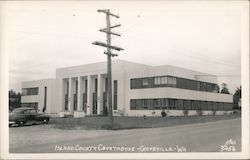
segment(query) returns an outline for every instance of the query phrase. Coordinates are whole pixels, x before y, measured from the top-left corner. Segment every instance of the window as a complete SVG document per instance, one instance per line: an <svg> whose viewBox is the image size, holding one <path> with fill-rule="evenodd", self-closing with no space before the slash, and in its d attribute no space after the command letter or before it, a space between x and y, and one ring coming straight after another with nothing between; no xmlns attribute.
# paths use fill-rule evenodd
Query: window
<svg viewBox="0 0 250 160"><path fill-rule="evenodd" d="M97 93L98 87L98 81L96 77L94 80L94 92Z"/></svg>
<svg viewBox="0 0 250 160"><path fill-rule="evenodd" d="M161 77L161 84L167 84L167 78L168 77L165 76Z"/></svg>
<svg viewBox="0 0 250 160"><path fill-rule="evenodd" d="M170 105L169 109L177 109L177 100L175 99L170 99Z"/></svg>
<svg viewBox="0 0 250 160"><path fill-rule="evenodd" d="M179 99L177 101L177 109L179 110L183 110L183 100Z"/></svg>
<svg viewBox="0 0 250 160"><path fill-rule="evenodd" d="M27 90L28 89L22 89L22 96L24 96L28 95Z"/></svg>
<svg viewBox="0 0 250 160"><path fill-rule="evenodd" d="M197 82L197 90L201 90L200 87L200 82Z"/></svg>
<svg viewBox="0 0 250 160"><path fill-rule="evenodd" d="M173 81L173 77L169 77L168 75L167 80L168 84L173 84L174 82Z"/></svg>
<svg viewBox="0 0 250 160"><path fill-rule="evenodd" d="M147 101L148 100L144 99L142 101L142 106L144 109L148 109Z"/></svg>
<svg viewBox="0 0 250 160"><path fill-rule="evenodd" d="M136 79L136 88L142 88L142 79L138 78L140 79Z"/></svg>
<svg viewBox="0 0 250 160"><path fill-rule="evenodd" d="M195 101L191 100L191 106L190 104L191 108L189 109L193 109L194 107L194 102Z"/></svg>
<svg viewBox="0 0 250 160"><path fill-rule="evenodd" d="M77 109L77 94L73 94L73 108L75 112Z"/></svg>
<svg viewBox="0 0 250 160"><path fill-rule="evenodd" d="M145 100L147 101L147 107L149 110L153 110L154 108L153 103L153 99L149 99Z"/></svg>
<svg viewBox="0 0 250 160"><path fill-rule="evenodd" d="M164 108L168 108L169 106L169 100L167 98L163 98L165 99L162 99L162 107Z"/></svg>
<svg viewBox="0 0 250 160"><path fill-rule="evenodd" d="M201 102L199 101L194 101L193 104L192 109L195 110L200 110L201 108Z"/></svg>
<svg viewBox="0 0 250 160"><path fill-rule="evenodd" d="M233 108L233 104L229 103L224 103L224 110L232 110Z"/></svg>
<svg viewBox="0 0 250 160"><path fill-rule="evenodd" d="M30 109L30 114L34 115L37 114L36 110L32 109L31 111Z"/></svg>
<svg viewBox="0 0 250 160"><path fill-rule="evenodd" d="M149 84L148 78L143 78L142 81L142 86L148 86Z"/></svg>
<svg viewBox="0 0 250 160"><path fill-rule="evenodd" d="M177 81L175 77L173 77L173 85L177 86L175 85L177 85Z"/></svg>
<svg viewBox="0 0 250 160"><path fill-rule="evenodd" d="M154 99L154 108L159 109L157 108L161 108L161 100L159 99Z"/></svg>
<svg viewBox="0 0 250 160"><path fill-rule="evenodd" d="M202 82L194 80L181 78L170 76L159 76L155 77L148 77L131 79L130 81L130 85L131 89L145 88L164 87L175 87L183 89L187 89L194 90L212 92L217 92L217 85L212 83Z"/></svg>
<svg viewBox="0 0 250 160"><path fill-rule="evenodd" d="M207 102L207 109L209 110L213 110L213 103L211 102Z"/></svg>
<svg viewBox="0 0 250 160"><path fill-rule="evenodd" d="M201 101L201 110L207 110L207 102L205 101Z"/></svg>
<svg viewBox="0 0 250 160"><path fill-rule="evenodd" d="M30 110L25 110L23 113L27 115L31 114L30 113Z"/></svg>
<svg viewBox="0 0 250 160"><path fill-rule="evenodd" d="M136 79L131 79L131 89L136 88Z"/></svg>
<svg viewBox="0 0 250 160"><path fill-rule="evenodd" d="M116 80L114 80L114 110L117 110L117 103L118 89L118 81Z"/></svg>
<svg viewBox="0 0 250 160"><path fill-rule="evenodd" d="M141 99L137 99L135 103L136 107L136 109L141 109L139 110L143 109L142 104L142 100Z"/></svg>
<svg viewBox="0 0 250 160"><path fill-rule="evenodd" d="M224 103L223 102L219 102L219 110L223 110L224 108Z"/></svg>
<svg viewBox="0 0 250 160"><path fill-rule="evenodd" d="M44 103L43 110L41 111L45 112L46 111L47 103L47 87L45 85L44 90Z"/></svg>
<svg viewBox="0 0 250 160"><path fill-rule="evenodd" d="M64 108L66 112L68 109L68 102L69 104L68 98L69 100L68 94L65 94L65 104Z"/></svg>
<svg viewBox="0 0 250 160"><path fill-rule="evenodd" d="M214 106L214 110L219 110L219 102L213 102L215 103Z"/></svg>
<svg viewBox="0 0 250 160"><path fill-rule="evenodd" d="M130 103L131 109L136 109L136 100L132 100L134 99L130 100Z"/></svg>
<svg viewBox="0 0 250 160"><path fill-rule="evenodd" d="M188 89L195 90L197 90L197 82L193 80L189 80L189 85Z"/></svg>
<svg viewBox="0 0 250 160"><path fill-rule="evenodd" d="M160 85L161 83L161 78L159 77L155 77L154 80L154 84L156 85Z"/></svg>
<svg viewBox="0 0 250 160"><path fill-rule="evenodd" d="M78 81L76 81L75 86L75 93L73 95L73 107L75 112L77 109L77 102L78 104L77 98L78 94L77 96L78 92ZM96 78L96 80L97 80L97 79Z"/></svg>
<svg viewBox="0 0 250 160"><path fill-rule="evenodd" d="M206 91L206 83L204 82L200 82L200 90L202 91Z"/></svg>
<svg viewBox="0 0 250 160"><path fill-rule="evenodd" d="M234 104L230 103L217 102L207 101L189 100L179 99L161 98L157 98L155 99L131 99L130 102L130 109L133 110L160 110L164 109L179 110L232 110Z"/></svg>
<svg viewBox="0 0 250 160"><path fill-rule="evenodd" d="M22 91L22 95L25 96L34 95L38 95L38 89L39 91L38 87L34 88L23 88Z"/></svg>
<svg viewBox="0 0 250 160"><path fill-rule="evenodd" d="M184 100L183 104L184 102L184 105L183 109L187 110L191 110L191 101L189 100Z"/></svg>

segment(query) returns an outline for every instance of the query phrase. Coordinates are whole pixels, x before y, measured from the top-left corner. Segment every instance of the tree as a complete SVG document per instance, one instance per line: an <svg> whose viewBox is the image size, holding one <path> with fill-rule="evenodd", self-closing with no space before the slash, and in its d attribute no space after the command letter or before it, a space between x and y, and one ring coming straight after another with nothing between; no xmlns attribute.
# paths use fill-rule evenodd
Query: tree
<svg viewBox="0 0 250 160"><path fill-rule="evenodd" d="M226 83L222 83L222 86L221 93L228 94L230 94L228 88L227 84Z"/></svg>
<svg viewBox="0 0 250 160"><path fill-rule="evenodd" d="M16 108L21 107L21 93L17 92L17 93L13 90L11 89L9 92L9 110L12 110Z"/></svg>
<svg viewBox="0 0 250 160"><path fill-rule="evenodd" d="M235 109L239 109L239 108L238 104L240 99L241 99L241 86L238 88L237 88L233 96L233 101L234 107Z"/></svg>

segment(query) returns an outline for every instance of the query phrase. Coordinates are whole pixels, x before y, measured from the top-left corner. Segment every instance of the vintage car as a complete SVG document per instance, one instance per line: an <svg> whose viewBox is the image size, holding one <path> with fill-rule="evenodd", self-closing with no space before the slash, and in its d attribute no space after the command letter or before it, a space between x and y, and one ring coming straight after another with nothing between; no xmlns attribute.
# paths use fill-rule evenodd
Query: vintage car
<svg viewBox="0 0 250 160"><path fill-rule="evenodd" d="M9 126L15 125L22 126L25 124L34 124L49 123L47 122L51 119L50 118L49 116L44 114L45 113L38 113L38 111L36 109L28 107L21 107L13 110L9 115Z"/></svg>

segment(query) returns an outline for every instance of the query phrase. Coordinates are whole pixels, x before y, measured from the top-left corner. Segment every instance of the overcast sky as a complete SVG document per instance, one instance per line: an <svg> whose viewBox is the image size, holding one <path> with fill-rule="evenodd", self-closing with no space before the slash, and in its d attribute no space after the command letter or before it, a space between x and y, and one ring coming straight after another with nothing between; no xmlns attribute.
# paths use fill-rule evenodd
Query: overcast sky
<svg viewBox="0 0 250 160"><path fill-rule="evenodd" d="M90 44L97 40L105 42L105 34L99 31L99 29L105 27L105 15L96 11L99 9L110 8L113 13L121 15L119 19L112 18L112 24L120 23L122 26L114 30L122 34L122 37L112 37L112 43L125 49L119 55L116 59L131 61L155 66L160 65L172 65L208 73L218 75L219 85L223 82L228 84L231 93L240 86L241 56L241 20L240 7L226 3L213 1L211 2L185 2L157 1L159 2L121 1L101 2L79 1L71 2L63 1L57 2L39 1L37 2L31 1L21 2L16 1L6 3L5 7L4 15L6 19L4 23L8 29L7 38L9 61L9 88L17 91L21 91L21 82L24 81L48 78L55 78L55 72L56 68L78 65L95 62L106 61L106 57L103 53L105 49L101 47Z"/></svg>

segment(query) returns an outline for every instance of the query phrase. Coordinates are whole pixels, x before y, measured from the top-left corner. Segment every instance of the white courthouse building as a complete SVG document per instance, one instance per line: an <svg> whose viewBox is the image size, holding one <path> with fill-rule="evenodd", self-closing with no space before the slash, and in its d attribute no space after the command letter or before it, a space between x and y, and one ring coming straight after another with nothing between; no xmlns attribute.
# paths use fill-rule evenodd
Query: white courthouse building
<svg viewBox="0 0 250 160"><path fill-rule="evenodd" d="M112 91L113 109L114 115L137 116L156 116L161 114L162 110L166 110L169 115L183 115L186 109L189 115L196 115L197 111L201 111L205 114L212 114L213 110L218 114L224 114L233 109L233 95L218 93L217 77L208 74L182 68L167 65L159 66L152 66L141 64L120 60L114 60L112 63ZM107 115L107 63L105 62L96 63L56 69L56 79L50 79L22 82L22 106L27 106L34 107L49 114L67 115L71 115L75 117L81 117L89 115Z"/></svg>

